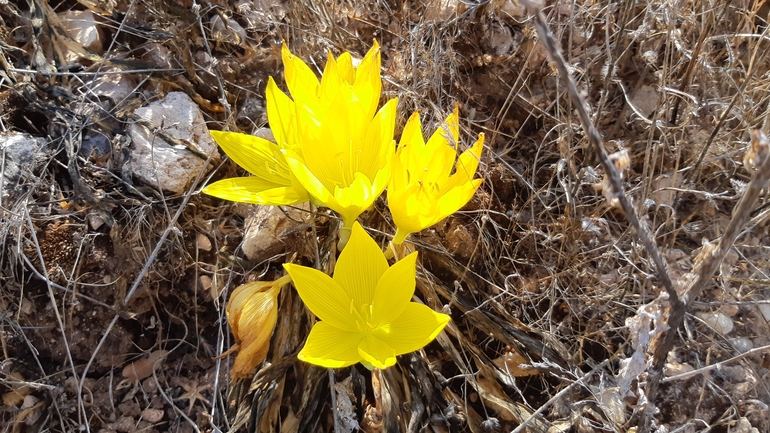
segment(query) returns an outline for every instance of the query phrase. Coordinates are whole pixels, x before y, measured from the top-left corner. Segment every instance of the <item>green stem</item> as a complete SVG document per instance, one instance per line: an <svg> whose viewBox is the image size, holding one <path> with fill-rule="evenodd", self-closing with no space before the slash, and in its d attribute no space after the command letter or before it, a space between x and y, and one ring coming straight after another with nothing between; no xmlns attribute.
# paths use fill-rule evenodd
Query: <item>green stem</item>
<svg viewBox="0 0 770 433"><path fill-rule="evenodd" d="M338 251L342 251L348 242L352 232L352 225L345 225L344 223L342 228L340 228L339 232Z"/></svg>

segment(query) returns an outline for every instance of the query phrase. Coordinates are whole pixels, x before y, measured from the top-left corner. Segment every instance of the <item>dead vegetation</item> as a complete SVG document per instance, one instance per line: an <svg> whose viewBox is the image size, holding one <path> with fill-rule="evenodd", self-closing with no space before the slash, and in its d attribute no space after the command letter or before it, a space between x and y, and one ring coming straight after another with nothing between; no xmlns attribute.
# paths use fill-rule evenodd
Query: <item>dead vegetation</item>
<svg viewBox="0 0 770 433"><path fill-rule="evenodd" d="M752 130L768 130L769 73L768 3L762 0L703 1L547 1L542 14L563 56L565 69L550 61L534 18L516 1L461 2L371 1L79 1L29 0L20 4L0 2L0 138L3 154L0 181L0 334L3 431L355 431L587 432L594 431L770 432L770 338L768 197L760 182L768 177L767 141ZM295 54L321 69L327 52L364 54L374 38L383 46L384 97L399 97L400 127L415 109L431 131L459 101L465 147L482 131L488 140L481 170L485 184L463 211L414 238L420 257L418 298L454 318L443 334L423 351L402 357L396 367L374 374L360 366L329 372L295 360L313 320L293 290L282 290L278 322L267 361L252 380L229 381L230 358L215 358L233 345L223 311L230 292L244 282L280 276L280 263L290 260L330 267L334 263L333 214L289 209L283 217L296 223L279 231L284 247L261 256L241 246L255 210L198 194L207 181L239 174L236 165L179 134L172 120L154 124L137 111L175 91L184 93L209 128L255 132L265 124L264 87L269 75L281 81L280 42L285 39ZM159 179L146 179L138 167L139 130L145 131L154 152L171 147L197 162L184 189L163 188ZM382 199L360 219L384 243L393 228ZM72 31L73 23L84 23L94 40ZM566 71L574 79L574 93L564 80ZM639 229L651 235L646 246Z"/></svg>

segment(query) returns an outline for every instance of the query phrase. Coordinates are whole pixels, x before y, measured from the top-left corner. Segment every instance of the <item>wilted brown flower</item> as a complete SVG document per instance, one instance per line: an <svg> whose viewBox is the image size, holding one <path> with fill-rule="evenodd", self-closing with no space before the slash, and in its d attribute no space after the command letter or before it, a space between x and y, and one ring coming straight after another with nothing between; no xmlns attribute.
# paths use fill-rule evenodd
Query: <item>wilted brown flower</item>
<svg viewBox="0 0 770 433"><path fill-rule="evenodd" d="M281 288L291 281L290 277L286 276L274 281L257 281L245 284L236 288L231 297L226 309L227 318L236 342L238 352L231 373L232 379L250 377L255 369L266 358L269 348L270 338L277 320L277 298Z"/></svg>

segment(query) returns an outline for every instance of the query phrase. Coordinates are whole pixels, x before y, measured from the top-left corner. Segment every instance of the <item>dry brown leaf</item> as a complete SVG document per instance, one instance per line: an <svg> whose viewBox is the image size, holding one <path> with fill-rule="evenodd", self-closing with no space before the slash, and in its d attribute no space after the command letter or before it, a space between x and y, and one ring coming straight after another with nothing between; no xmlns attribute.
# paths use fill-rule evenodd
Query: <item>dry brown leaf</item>
<svg viewBox="0 0 770 433"><path fill-rule="evenodd" d="M27 395L31 394L31 388L26 385L18 385L12 382L10 383L6 382L6 385L13 387L11 391L3 394L2 399L4 405L8 407L17 407L22 403ZM14 372L9 375L11 376L19 381L24 381L23 377L19 372Z"/></svg>
<svg viewBox="0 0 770 433"><path fill-rule="evenodd" d="M152 375L154 369L157 362L165 357L169 352L165 350L158 350L153 352L147 357L133 362L124 368L122 374L124 378L132 382L138 382Z"/></svg>
<svg viewBox="0 0 770 433"><path fill-rule="evenodd" d="M508 352L492 361L494 364L503 371L508 373L514 377L523 377L537 375L540 373L536 368L522 368L521 365L529 365L528 361L522 356L515 352Z"/></svg>

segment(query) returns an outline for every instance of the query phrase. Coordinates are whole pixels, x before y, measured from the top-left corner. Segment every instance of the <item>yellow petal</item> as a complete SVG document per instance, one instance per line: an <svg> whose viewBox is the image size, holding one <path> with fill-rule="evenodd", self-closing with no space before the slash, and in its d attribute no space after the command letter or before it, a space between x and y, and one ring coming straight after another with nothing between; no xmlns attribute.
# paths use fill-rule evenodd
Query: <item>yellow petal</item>
<svg viewBox="0 0 770 433"><path fill-rule="evenodd" d="M353 224L350 239L340 255L334 271L334 280L341 287L356 306L371 304L374 297L375 290L381 277L388 268L387 260L378 245L366 232L358 222Z"/></svg>
<svg viewBox="0 0 770 433"><path fill-rule="evenodd" d="M438 313L426 306L414 302L410 302L399 317L387 325L374 330L373 335L394 351L395 355L410 353L423 347L432 341L443 329L450 320L448 315Z"/></svg>
<svg viewBox="0 0 770 433"><path fill-rule="evenodd" d="M410 145L423 147L425 144L422 132L419 112L415 111L408 120L402 132L401 139L399 143L399 148Z"/></svg>
<svg viewBox="0 0 770 433"><path fill-rule="evenodd" d="M365 117L359 101L353 99L350 88L344 85L322 113L311 113L297 100L298 124L300 128L302 160L307 167L325 186L327 190L333 191L334 186L344 187L352 183L357 163L361 156L359 150L363 144L367 128L371 120Z"/></svg>
<svg viewBox="0 0 770 433"><path fill-rule="evenodd" d="M377 368L384 369L393 365L397 362L396 357L397 353L388 344L372 334L367 334L360 343L358 350L359 354L363 360Z"/></svg>
<svg viewBox="0 0 770 433"><path fill-rule="evenodd" d="M438 201L438 218L433 224L437 223L444 218L458 211L468 203L475 193L483 181L482 179L476 179L470 182L467 182L459 186L454 188L443 195Z"/></svg>
<svg viewBox="0 0 770 433"><path fill-rule="evenodd" d="M376 173L384 167L392 156L395 150L395 147L393 139L397 109L398 99L395 98L388 101L377 113L369 125L365 138L358 147L354 148L352 151L358 153L356 169L364 174L371 179L374 179Z"/></svg>
<svg viewBox="0 0 770 433"><path fill-rule="evenodd" d="M315 324L312 329L303 348L298 355L298 359L313 364L328 368L342 368L356 363L360 361L361 357L358 352L358 345L362 338L361 334L357 332L344 331L334 327L323 321Z"/></svg>
<svg viewBox="0 0 770 433"><path fill-rule="evenodd" d="M433 134L424 147L420 148L419 153L413 165L408 167L415 176L423 181L432 182L442 182L448 177L457 156L456 151L457 144L459 137L459 119L457 105L454 110ZM416 150L412 148L412 153Z"/></svg>
<svg viewBox="0 0 770 433"><path fill-rule="evenodd" d="M380 278L376 287L372 304L372 322L376 324L381 323L388 323L399 317L410 302L415 290L415 279L417 252L413 252L387 269Z"/></svg>
<svg viewBox="0 0 770 433"><path fill-rule="evenodd" d="M409 197L413 196L420 185L412 185L409 189L397 191L392 184L388 191L388 204L393 220L397 227L397 234L393 241L398 245L405 239L408 234L416 232L422 229L412 212L409 201Z"/></svg>
<svg viewBox="0 0 770 433"><path fill-rule="evenodd" d="M332 55L330 51L327 55L327 61L322 75L319 93L319 97L328 100L334 99L343 86L350 88L350 83L346 82L340 73L337 61Z"/></svg>
<svg viewBox="0 0 770 433"><path fill-rule="evenodd" d="M279 186L271 182L267 182L255 176L250 177L244 177L224 179L207 186L201 192L219 198L239 202L266 205L291 205L306 202L309 198L305 190L302 188L297 189L293 187Z"/></svg>
<svg viewBox="0 0 770 433"><path fill-rule="evenodd" d="M269 77L266 92L268 122L279 147L286 148L295 149L298 141L296 135L297 131L295 106L293 101L283 92L279 89L272 77Z"/></svg>
<svg viewBox="0 0 770 433"><path fill-rule="evenodd" d="M376 200L385 189L390 181L392 170L391 162L395 159L393 155L389 155L389 156L386 160L386 164L381 170L377 172L371 185L371 189L373 198L372 201Z"/></svg>
<svg viewBox="0 0 770 433"><path fill-rule="evenodd" d="M445 144L441 144L438 146L432 147L427 144L421 154L419 165L421 171L410 173L414 175L413 182L419 179L424 182L433 183L438 183L444 181L448 178L451 171L457 155L455 149Z"/></svg>
<svg viewBox="0 0 770 433"><path fill-rule="evenodd" d="M336 199L326 187L305 164L305 163L292 156L287 156L286 159L289 166L296 178L309 194L318 202L322 203L326 206L332 208L337 205Z"/></svg>
<svg viewBox="0 0 770 433"><path fill-rule="evenodd" d="M381 56L380 47L375 39L372 47L364 58L356 71L355 83L353 83L353 91L361 102L367 116L369 119L374 114L380 99L382 82L380 73L381 67Z"/></svg>
<svg viewBox="0 0 770 433"><path fill-rule="evenodd" d="M346 186L352 183L354 172L361 171L368 175L374 175L357 169L372 153L376 153L380 148L370 147L365 140L367 130L371 121L371 117L367 117L363 110L359 101L353 99L349 89L342 89L331 103L325 117L321 120L320 141L323 145L307 150L314 153L317 159L313 159L311 154L304 154L305 162L311 170L317 173L326 172L331 173L328 178L320 178L330 190L332 181L340 186ZM327 165L327 170L320 166ZM310 147L305 145L303 149Z"/></svg>
<svg viewBox="0 0 770 433"><path fill-rule="evenodd" d="M318 79L313 71L302 60L291 53L284 41L282 48L282 55L284 67L284 73L287 86L294 100L316 98L319 85Z"/></svg>
<svg viewBox="0 0 770 433"><path fill-rule="evenodd" d="M352 63L352 55L348 52L343 52L336 60L337 66L337 70L340 77L347 83L351 86L355 81L356 71Z"/></svg>
<svg viewBox="0 0 770 433"><path fill-rule="evenodd" d="M446 144L453 148L456 148L459 138L459 110L456 104L453 112L446 118L444 122L434 133L428 141L427 146L432 147L434 142Z"/></svg>
<svg viewBox="0 0 770 433"><path fill-rule="evenodd" d="M391 173L388 191L389 203L391 198L389 197L401 194L405 191L408 186L409 180L408 172L401 159L402 149L399 149L396 155L391 159L390 169Z"/></svg>
<svg viewBox="0 0 770 433"><path fill-rule="evenodd" d="M284 268L291 277L297 291L307 307L322 320L333 326L342 330L357 331L355 320L350 314L351 299L338 283L326 274L315 269L294 264L283 264Z"/></svg>
<svg viewBox="0 0 770 433"><path fill-rule="evenodd" d="M485 139L485 134L481 133L478 139L473 146L461 154L456 165L455 171L441 187L442 191L447 191L464 182L470 181L474 176L478 168L482 153Z"/></svg>
<svg viewBox="0 0 770 433"><path fill-rule="evenodd" d="M417 183L406 186L408 187L401 191L389 192L388 199L388 203L394 221L398 228L409 233L416 233L438 222L442 217L438 215L439 210L439 206L438 202L434 196L425 190L424 186Z"/></svg>
<svg viewBox="0 0 770 433"><path fill-rule="evenodd" d="M316 97L294 98L294 102L297 127L297 134L298 146L309 146L308 139L313 143L318 143L319 137L319 129L322 125L320 120L326 115L328 103L322 104L320 99Z"/></svg>
<svg viewBox="0 0 770 433"><path fill-rule="evenodd" d="M211 131L211 135L228 156L239 165L254 175L277 184L290 184L288 166L280 153L280 149L276 144L262 138L245 134L220 131Z"/></svg>

